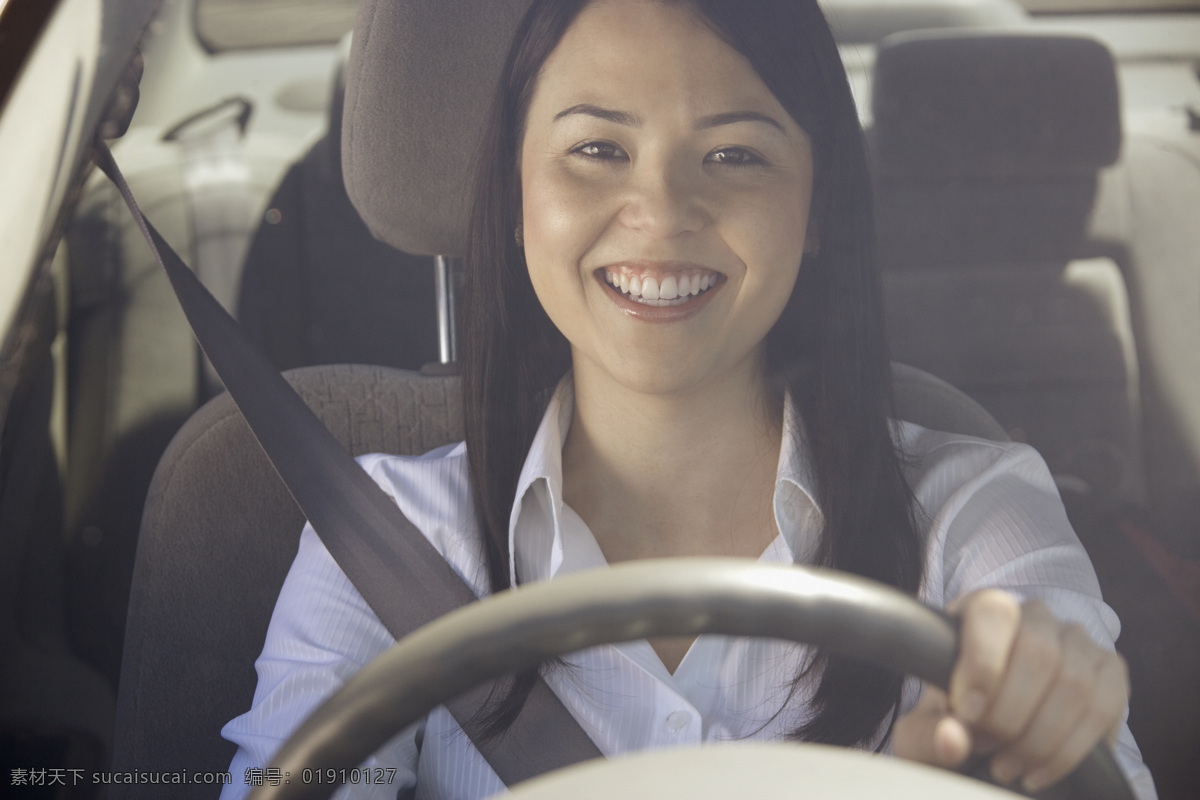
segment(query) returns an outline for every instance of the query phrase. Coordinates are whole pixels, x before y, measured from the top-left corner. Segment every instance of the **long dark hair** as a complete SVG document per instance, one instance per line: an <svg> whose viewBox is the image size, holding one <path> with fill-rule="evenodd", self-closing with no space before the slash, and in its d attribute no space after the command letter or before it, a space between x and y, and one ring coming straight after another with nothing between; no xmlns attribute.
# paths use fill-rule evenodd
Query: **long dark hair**
<svg viewBox="0 0 1200 800"><path fill-rule="evenodd" d="M819 238L818 254L805 256L792 297L765 342L767 375L790 392L802 418L806 444L815 466L818 504L824 519L818 564L862 575L915 594L922 574L922 548L911 497L891 435L891 382L875 258L870 179L856 110L833 36L814 0L674 0L688 4L716 34L749 59L757 73L811 140L815 172L812 212ZM520 470L555 385L571 364L568 344L541 308L513 234L520 208L518 161L526 114L542 65L588 0L535 0L519 29L504 70L483 147L466 257L466 284L463 296L463 367L468 460L493 591L509 588L508 527ZM796 680L819 675L812 718L793 732L797 739L850 746L869 744L898 709L902 677L831 654L817 653ZM493 715L494 729L502 729L515 717L533 680L521 675Z"/></svg>

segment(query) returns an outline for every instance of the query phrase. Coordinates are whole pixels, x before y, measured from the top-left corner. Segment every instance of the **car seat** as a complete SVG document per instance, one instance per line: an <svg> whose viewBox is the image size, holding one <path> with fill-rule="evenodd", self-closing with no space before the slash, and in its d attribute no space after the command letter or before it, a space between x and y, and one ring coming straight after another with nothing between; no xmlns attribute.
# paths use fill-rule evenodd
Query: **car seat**
<svg viewBox="0 0 1200 800"><path fill-rule="evenodd" d="M114 770L225 771L232 756L232 746L219 737L220 726L249 706L255 684L253 662L261 646L278 591L295 552L304 519L227 394L203 406L183 427L164 455L152 483L140 533L130 601L118 704ZM355 455L370 452L419 453L461 438L461 417L451 378L427 377L383 367L321 365L288 373L292 384L339 440ZM113 787L113 797L151 797L162 787ZM178 787L176 796L212 796L212 786Z"/></svg>
<svg viewBox="0 0 1200 800"><path fill-rule="evenodd" d="M1115 262L1098 256L1087 240L1100 171L1118 160L1122 136L1116 78L1111 56L1099 42L1085 38L1012 33L924 32L891 36L882 43L875 63L872 144L877 192L879 247L892 356L927 370L963 389L989 409L1014 437L1035 444L1065 488L1114 505L1143 498L1144 488L1137 362L1124 279Z"/></svg>

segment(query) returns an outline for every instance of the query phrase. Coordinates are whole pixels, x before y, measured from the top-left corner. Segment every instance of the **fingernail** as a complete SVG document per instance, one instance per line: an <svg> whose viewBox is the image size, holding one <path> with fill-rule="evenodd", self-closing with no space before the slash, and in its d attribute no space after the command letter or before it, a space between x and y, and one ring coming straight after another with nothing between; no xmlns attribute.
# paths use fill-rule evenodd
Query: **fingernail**
<svg viewBox="0 0 1200 800"><path fill-rule="evenodd" d="M1022 781L1022 786L1025 792L1031 794L1039 792L1048 785L1048 774L1043 771L1034 771L1025 777Z"/></svg>
<svg viewBox="0 0 1200 800"><path fill-rule="evenodd" d="M1020 767L1020 763L1016 758L1009 756L999 756L992 761L992 774L994 779L999 783L1003 785L1011 784L1019 775Z"/></svg>
<svg viewBox="0 0 1200 800"><path fill-rule="evenodd" d="M960 713L961 718L968 723L974 723L979 720L983 713L986 705L986 700L982 693L972 690L965 696Z"/></svg>

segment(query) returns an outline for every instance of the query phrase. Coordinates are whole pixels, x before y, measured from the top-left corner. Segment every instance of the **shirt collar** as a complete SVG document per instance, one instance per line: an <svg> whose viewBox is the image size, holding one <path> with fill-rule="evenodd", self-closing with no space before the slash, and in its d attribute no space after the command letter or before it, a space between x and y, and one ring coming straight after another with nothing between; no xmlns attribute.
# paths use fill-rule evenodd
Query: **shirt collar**
<svg viewBox="0 0 1200 800"><path fill-rule="evenodd" d="M774 495L774 509L777 526L789 550L790 560L795 563L809 563L815 555L823 522L823 515L817 502L817 482L803 424L792 397L790 393L785 395L781 446Z"/></svg>
<svg viewBox="0 0 1200 800"><path fill-rule="evenodd" d="M572 374L568 373L559 383L539 426L518 479L516 498L510 517L508 542L511 586L550 579L558 573L564 562L564 513L562 467L562 450L573 416L574 399ZM782 560L805 564L815 555L823 517L816 501L816 482L802 424L792 399L789 394L785 399L782 438L774 495L774 508L776 523L786 547L776 549Z"/></svg>
<svg viewBox="0 0 1200 800"><path fill-rule="evenodd" d="M574 398L572 373L568 372L560 381L539 426L518 479L516 498L510 518L508 537L509 545L510 585L518 586L518 575L523 583L549 579L556 574L563 561L562 519L563 515L562 450L573 414Z"/></svg>

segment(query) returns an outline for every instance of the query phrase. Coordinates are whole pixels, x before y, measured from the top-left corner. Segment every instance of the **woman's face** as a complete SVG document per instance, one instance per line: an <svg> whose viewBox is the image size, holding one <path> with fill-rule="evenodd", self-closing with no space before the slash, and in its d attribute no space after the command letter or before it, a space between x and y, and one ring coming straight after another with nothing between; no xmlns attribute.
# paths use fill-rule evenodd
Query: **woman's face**
<svg viewBox="0 0 1200 800"><path fill-rule="evenodd" d="M744 57L720 40L686 5L642 0L597 0L583 10L545 64L531 99L520 157L524 249L532 284L549 317L570 342L576 372L608 376L628 387L650 393L687 392L713 381L761 379L761 345L791 294L805 246L812 181L812 161L808 137L781 106Z"/></svg>

